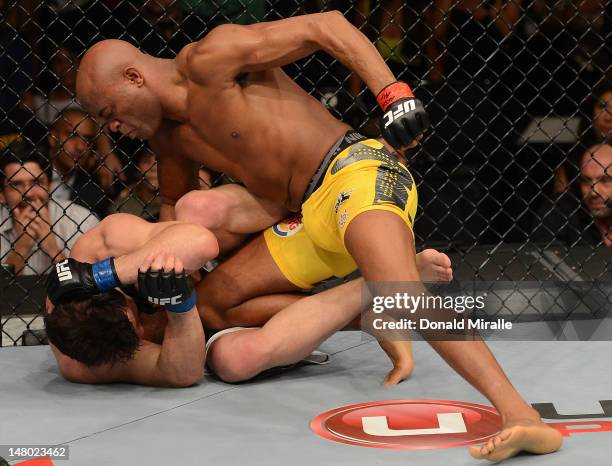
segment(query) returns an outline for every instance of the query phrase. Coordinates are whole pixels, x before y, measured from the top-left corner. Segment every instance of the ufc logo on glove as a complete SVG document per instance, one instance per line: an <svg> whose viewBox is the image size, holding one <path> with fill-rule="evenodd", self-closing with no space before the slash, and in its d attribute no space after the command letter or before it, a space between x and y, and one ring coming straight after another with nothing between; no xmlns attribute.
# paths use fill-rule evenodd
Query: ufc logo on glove
<svg viewBox="0 0 612 466"><path fill-rule="evenodd" d="M73 278L72 274L68 265L68 261L67 259L63 261L56 264L56 271L58 278L59 281L61 282L72 279Z"/></svg>
<svg viewBox="0 0 612 466"><path fill-rule="evenodd" d="M148 301L152 303L152 304L161 305L166 305L170 304L172 305L181 304L182 302L181 297L182 299L182 295L178 295L170 298L158 298L150 296L148 297Z"/></svg>
<svg viewBox="0 0 612 466"><path fill-rule="evenodd" d="M384 114L385 121L384 126L386 128L394 121L399 117L408 113L412 111L416 110L416 105L415 100L409 100L399 104L396 108Z"/></svg>

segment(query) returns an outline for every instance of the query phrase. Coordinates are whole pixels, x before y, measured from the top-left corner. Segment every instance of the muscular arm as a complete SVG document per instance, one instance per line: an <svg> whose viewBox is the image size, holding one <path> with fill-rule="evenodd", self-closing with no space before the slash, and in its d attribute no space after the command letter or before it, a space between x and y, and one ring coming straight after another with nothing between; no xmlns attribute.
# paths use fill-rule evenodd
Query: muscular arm
<svg viewBox="0 0 612 466"><path fill-rule="evenodd" d="M245 26L227 24L217 27L192 50L188 59L190 78L205 83L231 83L239 73L265 70L282 66L303 58L319 50L325 51L360 76L374 94L378 94L381 89L396 79L372 43L338 11L322 13L299 16L281 20Z"/></svg>
<svg viewBox="0 0 612 466"><path fill-rule="evenodd" d="M199 269L218 254L218 244L213 234L208 230L200 226L187 223L175 222L149 223L138 217L127 214L115 214L106 218L95 228L89 231L78 240L71 253L71 257L79 261L94 262L110 257L115 257L115 267L121 283L125 285L136 283L139 266L148 258L162 253L180 259L188 272Z"/></svg>

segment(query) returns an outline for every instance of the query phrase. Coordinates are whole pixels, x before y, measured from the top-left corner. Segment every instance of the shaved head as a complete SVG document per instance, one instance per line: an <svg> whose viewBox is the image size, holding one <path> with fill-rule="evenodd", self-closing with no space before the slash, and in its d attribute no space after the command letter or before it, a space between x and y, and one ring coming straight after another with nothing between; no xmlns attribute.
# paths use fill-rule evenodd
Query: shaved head
<svg viewBox="0 0 612 466"><path fill-rule="evenodd" d="M85 102L89 100L92 94L110 85L116 84L121 81L124 69L135 65L142 54L137 48L125 41L119 40L112 39L100 41L87 50L81 61L78 72L77 83L77 93L80 101Z"/></svg>
<svg viewBox="0 0 612 466"><path fill-rule="evenodd" d="M77 95L80 102L95 118L114 132L119 132L131 138L148 139L154 135L162 121L162 112L160 99L151 85L157 73L157 69L152 63L153 58L146 55L126 41L112 39L99 42L90 47L81 60L77 77Z"/></svg>

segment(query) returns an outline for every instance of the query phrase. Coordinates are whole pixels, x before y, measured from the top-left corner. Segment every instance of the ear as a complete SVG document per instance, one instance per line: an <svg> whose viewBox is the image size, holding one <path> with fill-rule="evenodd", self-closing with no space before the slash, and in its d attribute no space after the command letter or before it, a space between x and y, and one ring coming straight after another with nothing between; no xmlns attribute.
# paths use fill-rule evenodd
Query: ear
<svg viewBox="0 0 612 466"><path fill-rule="evenodd" d="M4 195L4 191L0 191L0 203L6 203L6 200Z"/></svg>
<svg viewBox="0 0 612 466"><path fill-rule="evenodd" d="M140 72L136 68L132 67L129 67L125 69L123 74L125 79L131 84L135 84L136 86L141 87L144 83L144 78Z"/></svg>

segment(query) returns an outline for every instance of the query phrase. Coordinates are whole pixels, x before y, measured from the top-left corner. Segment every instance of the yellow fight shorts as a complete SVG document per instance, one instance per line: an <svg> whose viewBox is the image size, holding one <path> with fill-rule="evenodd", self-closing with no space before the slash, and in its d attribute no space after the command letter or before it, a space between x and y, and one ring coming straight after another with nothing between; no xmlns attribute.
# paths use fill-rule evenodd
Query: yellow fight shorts
<svg viewBox="0 0 612 466"><path fill-rule="evenodd" d="M266 244L276 264L287 279L300 288L307 289L322 281L332 277L343 277L356 270L357 266L344 245L344 235L349 224L360 213L372 210L383 210L396 213L412 230L416 212L418 200L415 182L407 169L376 140L368 139L352 131L335 144L325 157L306 192L301 214L293 216L267 229L264 233Z"/></svg>

